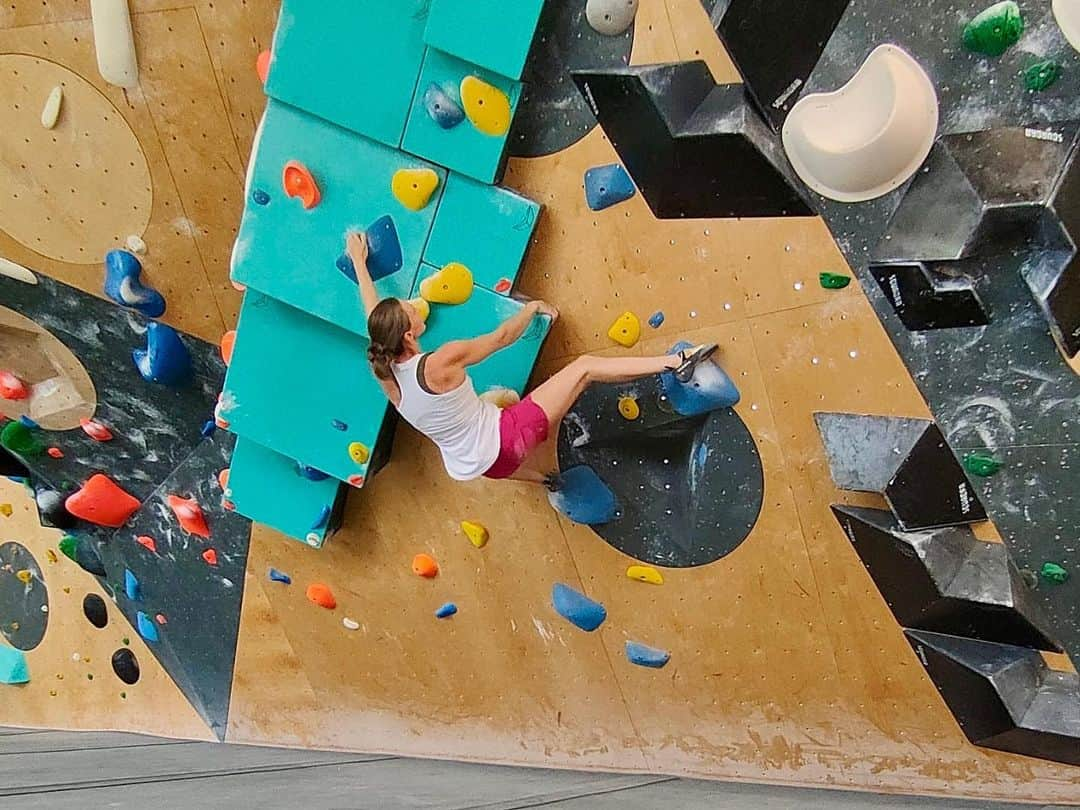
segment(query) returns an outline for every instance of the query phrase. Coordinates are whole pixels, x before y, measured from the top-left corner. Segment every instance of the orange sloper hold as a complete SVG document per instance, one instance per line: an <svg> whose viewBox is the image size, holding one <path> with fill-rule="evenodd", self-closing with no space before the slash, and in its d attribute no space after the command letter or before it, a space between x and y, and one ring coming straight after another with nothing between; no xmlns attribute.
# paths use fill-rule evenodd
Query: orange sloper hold
<svg viewBox="0 0 1080 810"><path fill-rule="evenodd" d="M331 610L335 609L337 605L336 599L329 587L321 583L314 583L307 588L306 595L309 600L319 606Z"/></svg>
<svg viewBox="0 0 1080 810"><path fill-rule="evenodd" d="M176 516L182 528L188 533L206 538L210 538L210 531L204 514L199 504L193 499L185 499L175 495L170 495L167 499L167 503Z"/></svg>
<svg viewBox="0 0 1080 810"><path fill-rule="evenodd" d="M415 574L421 577L428 578L433 578L437 576L439 569L437 562L431 556L422 553L415 556L412 563L412 569Z"/></svg>
<svg viewBox="0 0 1080 810"><path fill-rule="evenodd" d="M100 526L119 528L139 509L141 503L108 477L100 473L92 476L81 489L67 498L65 504L67 511L75 517Z"/></svg>
<svg viewBox="0 0 1080 810"><path fill-rule="evenodd" d="M261 83L265 85L268 78L272 56L271 51L268 49L261 52L258 56L256 62L256 71Z"/></svg>
<svg viewBox="0 0 1080 810"><path fill-rule="evenodd" d="M237 334L236 330L229 330L221 337L220 348L221 354L226 366L230 366L231 362Z"/></svg>
<svg viewBox="0 0 1080 810"><path fill-rule="evenodd" d="M321 199L321 192L311 172L300 161L289 161L285 166L283 172L283 186L287 197L298 197L306 210L316 207Z"/></svg>

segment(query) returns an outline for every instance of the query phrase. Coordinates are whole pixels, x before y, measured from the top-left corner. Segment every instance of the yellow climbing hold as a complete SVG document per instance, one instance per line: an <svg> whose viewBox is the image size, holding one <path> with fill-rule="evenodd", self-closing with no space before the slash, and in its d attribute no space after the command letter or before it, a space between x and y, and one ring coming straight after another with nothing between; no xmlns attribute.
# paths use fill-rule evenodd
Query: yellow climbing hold
<svg viewBox="0 0 1080 810"><path fill-rule="evenodd" d="M416 309L419 316L425 323L430 315L430 306L428 302L422 298L417 298L415 299L411 299L407 302Z"/></svg>
<svg viewBox="0 0 1080 810"><path fill-rule="evenodd" d="M638 342L641 332L640 320L631 312L624 312L614 323L609 330L608 334L611 339L628 348L632 347Z"/></svg>
<svg viewBox="0 0 1080 810"><path fill-rule="evenodd" d="M0 513L6 517L10 517L13 513L13 506L9 503L0 503Z"/></svg>
<svg viewBox="0 0 1080 810"><path fill-rule="evenodd" d="M473 279L471 271L463 264L453 262L446 265L439 271L422 282L420 286L421 296L428 302L455 305L464 303L470 298L473 290Z"/></svg>
<svg viewBox="0 0 1080 810"><path fill-rule="evenodd" d="M16 576L22 583L26 584L30 584L31 580L33 579L33 575L31 571L26 569L22 569L17 572Z"/></svg>
<svg viewBox="0 0 1080 810"><path fill-rule="evenodd" d="M489 540L489 531L481 524L469 521L461 521L461 528L473 545L477 548L483 548Z"/></svg>
<svg viewBox="0 0 1080 810"><path fill-rule="evenodd" d="M437 174L434 170L426 168L419 169L403 169L396 172L393 177L391 187L393 195L403 206L412 211L419 211L425 208L429 203L440 182Z"/></svg>
<svg viewBox="0 0 1080 810"><path fill-rule="evenodd" d="M640 409L637 400L631 396L624 396L619 399L618 408L621 415L627 420L632 421L638 419L640 415Z"/></svg>
<svg viewBox="0 0 1080 810"><path fill-rule="evenodd" d="M46 555L49 562L54 564L58 562L58 557L55 551L51 548L46 550Z"/></svg>
<svg viewBox="0 0 1080 810"><path fill-rule="evenodd" d="M358 442L354 442L349 445L348 451L351 458L357 465L366 465L370 457L370 453L369 449L365 444Z"/></svg>
<svg viewBox="0 0 1080 810"><path fill-rule="evenodd" d="M466 76L462 81L460 87L461 100L467 117L477 130L491 136L502 136L509 130L511 121L511 106L508 96L496 87L474 76Z"/></svg>
<svg viewBox="0 0 1080 810"><path fill-rule="evenodd" d="M662 585L664 581L660 572L649 566L635 565L629 567L626 572L627 577L639 581L651 584Z"/></svg>
<svg viewBox="0 0 1080 810"><path fill-rule="evenodd" d="M493 404L501 410L503 410L519 403L520 397L517 392L512 389L501 387L496 387L487 391L480 395L480 400Z"/></svg>

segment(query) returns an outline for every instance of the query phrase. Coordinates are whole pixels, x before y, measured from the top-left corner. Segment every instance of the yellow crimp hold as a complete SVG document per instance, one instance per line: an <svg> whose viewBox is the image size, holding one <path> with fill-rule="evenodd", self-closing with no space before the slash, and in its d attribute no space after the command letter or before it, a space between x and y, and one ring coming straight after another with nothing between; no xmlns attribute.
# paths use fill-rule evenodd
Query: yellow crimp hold
<svg viewBox="0 0 1080 810"><path fill-rule="evenodd" d="M640 415L640 409L637 400L631 396L624 396L619 399L618 406L619 411L623 418L630 421L638 419Z"/></svg>
<svg viewBox="0 0 1080 810"><path fill-rule="evenodd" d="M51 548L46 550L46 555L49 562L54 564L58 562L58 557L55 551Z"/></svg>
<svg viewBox="0 0 1080 810"><path fill-rule="evenodd" d="M429 203L440 182L438 174L434 170L427 168L405 169L399 170L393 175L391 189L394 196L403 206L412 211L419 211L425 208Z"/></svg>
<svg viewBox="0 0 1080 810"><path fill-rule="evenodd" d="M420 294L427 302L454 305L465 303L471 296L473 289L473 277L471 272L465 265L455 262L448 264L441 270L423 281L420 286Z"/></svg>
<svg viewBox="0 0 1080 810"><path fill-rule="evenodd" d="M33 575L31 571L26 569L22 569L24 570L20 570L16 573L16 577L24 584L29 584L33 578Z"/></svg>
<svg viewBox="0 0 1080 810"><path fill-rule="evenodd" d="M0 503L0 513L6 517L10 517L13 513L13 506L9 503Z"/></svg>
<svg viewBox="0 0 1080 810"><path fill-rule="evenodd" d="M649 566L634 565L629 567L626 572L627 577L639 581L651 584L662 585L664 580L659 571Z"/></svg>
<svg viewBox="0 0 1080 810"><path fill-rule="evenodd" d="M614 323L607 333L611 339L628 348L632 347L640 340L641 328L640 321L634 313L625 311Z"/></svg>
<svg viewBox="0 0 1080 810"><path fill-rule="evenodd" d="M511 107L509 99L500 89L474 76L466 76L462 81L460 87L461 100L467 117L477 130L488 135L498 137L506 134L510 127L511 119Z"/></svg>
<svg viewBox="0 0 1080 810"><path fill-rule="evenodd" d="M370 457L370 453L369 449L365 444L358 442L354 442L349 445L348 451L351 458L357 465L366 465Z"/></svg>
<svg viewBox="0 0 1080 810"><path fill-rule="evenodd" d="M416 309L421 319L426 322L430 316L430 306L428 302L422 298L416 298L408 300L408 303Z"/></svg>
<svg viewBox="0 0 1080 810"><path fill-rule="evenodd" d="M489 542L489 531L481 524L469 521L461 521L461 528L473 545L477 548L482 548Z"/></svg>

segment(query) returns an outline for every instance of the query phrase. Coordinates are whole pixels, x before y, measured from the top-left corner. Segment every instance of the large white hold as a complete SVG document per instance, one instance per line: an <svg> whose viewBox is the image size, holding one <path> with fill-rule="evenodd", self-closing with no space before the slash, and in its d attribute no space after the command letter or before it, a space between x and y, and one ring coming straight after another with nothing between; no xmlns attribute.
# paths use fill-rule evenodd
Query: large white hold
<svg viewBox="0 0 1080 810"><path fill-rule="evenodd" d="M1058 25L1065 37L1073 48L1080 51L1080 0L1053 0L1052 5L1053 14Z"/></svg>
<svg viewBox="0 0 1080 810"><path fill-rule="evenodd" d="M36 276L28 269L5 258L0 257L0 276L4 276L27 284L34 285L38 283Z"/></svg>
<svg viewBox="0 0 1080 810"><path fill-rule="evenodd" d="M618 36L624 33L633 22L638 8L639 0L588 0L586 6L586 18L591 27L599 33L608 36Z"/></svg>
<svg viewBox="0 0 1080 810"><path fill-rule="evenodd" d="M60 114L63 96L63 88L59 85L54 87L47 98L42 110L41 117L41 124L46 129L52 129L56 124Z"/></svg>
<svg viewBox="0 0 1080 810"><path fill-rule="evenodd" d="M921 66L906 52L894 45L877 46L849 82L834 92L808 95L795 104L785 122L782 134L784 148L796 173L810 188L827 198L844 202L859 202L879 197L895 189L917 171L934 144L939 118L938 102L933 84Z"/></svg>
<svg viewBox="0 0 1080 810"><path fill-rule="evenodd" d="M91 0L91 11L98 68L103 79L110 84L124 88L134 88L138 83L138 69L134 39L127 0Z"/></svg>

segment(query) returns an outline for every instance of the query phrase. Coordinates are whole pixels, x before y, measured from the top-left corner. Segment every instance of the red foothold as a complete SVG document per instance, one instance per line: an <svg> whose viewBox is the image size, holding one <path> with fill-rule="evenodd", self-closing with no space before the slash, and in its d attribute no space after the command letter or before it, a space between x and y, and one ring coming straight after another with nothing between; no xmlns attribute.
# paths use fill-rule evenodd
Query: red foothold
<svg viewBox="0 0 1080 810"><path fill-rule="evenodd" d="M228 485L230 474L230 468L225 468L218 473L218 482L222 490L228 489Z"/></svg>
<svg viewBox="0 0 1080 810"><path fill-rule="evenodd" d="M0 370L0 398L8 400L24 400L28 398L30 394L29 386L20 378L12 372L5 370Z"/></svg>
<svg viewBox="0 0 1080 810"><path fill-rule="evenodd" d="M65 504L67 511L77 518L102 526L119 529L139 508L141 503L108 477L99 473L91 477L81 489L67 498Z"/></svg>
<svg viewBox="0 0 1080 810"><path fill-rule="evenodd" d="M512 282L508 279L504 278L499 280L495 287L495 292L505 295L511 291L512 287Z"/></svg>
<svg viewBox="0 0 1080 810"><path fill-rule="evenodd" d="M161 625L167 625L167 619L165 615L161 613L157 613L155 617L156 622Z"/></svg>
<svg viewBox="0 0 1080 810"><path fill-rule="evenodd" d="M347 477L347 483L355 488L362 488L365 483L365 476L358 474Z"/></svg>
<svg viewBox="0 0 1080 810"><path fill-rule="evenodd" d="M167 503L176 516L182 528L188 533L206 538L210 538L210 531L204 513L197 501L193 499L187 499L171 494L167 499Z"/></svg>
<svg viewBox="0 0 1080 810"><path fill-rule="evenodd" d="M218 558L216 550L212 548L208 548L202 553L202 557L208 565L215 566L218 564Z"/></svg>
<svg viewBox="0 0 1080 810"><path fill-rule="evenodd" d="M137 543L150 551L156 554L156 541L150 536L143 535L135 538Z"/></svg>
<svg viewBox="0 0 1080 810"><path fill-rule="evenodd" d="M51 447L47 449L47 454L51 457L55 459L60 459L64 458L64 454L59 448L55 447Z"/></svg>
<svg viewBox="0 0 1080 810"><path fill-rule="evenodd" d="M241 283L235 281L231 281L231 286L236 290L240 292L244 292L247 290L247 286Z"/></svg>
<svg viewBox="0 0 1080 810"><path fill-rule="evenodd" d="M113 439L113 434L107 427L98 421L83 417L80 421L80 425L85 433L94 440L100 442L107 442Z"/></svg>
<svg viewBox="0 0 1080 810"><path fill-rule="evenodd" d="M311 172L299 161L289 161L285 166L283 172L283 186L287 197L299 197L306 211L318 205L321 199L321 192Z"/></svg>
<svg viewBox="0 0 1080 810"><path fill-rule="evenodd" d="M222 506L226 511L235 512L236 508L235 504L231 501L224 499L222 501Z"/></svg>
<svg viewBox="0 0 1080 810"><path fill-rule="evenodd" d="M268 49L261 52L258 56L256 62L256 71L261 83L265 85L268 78L272 56L271 51Z"/></svg>

